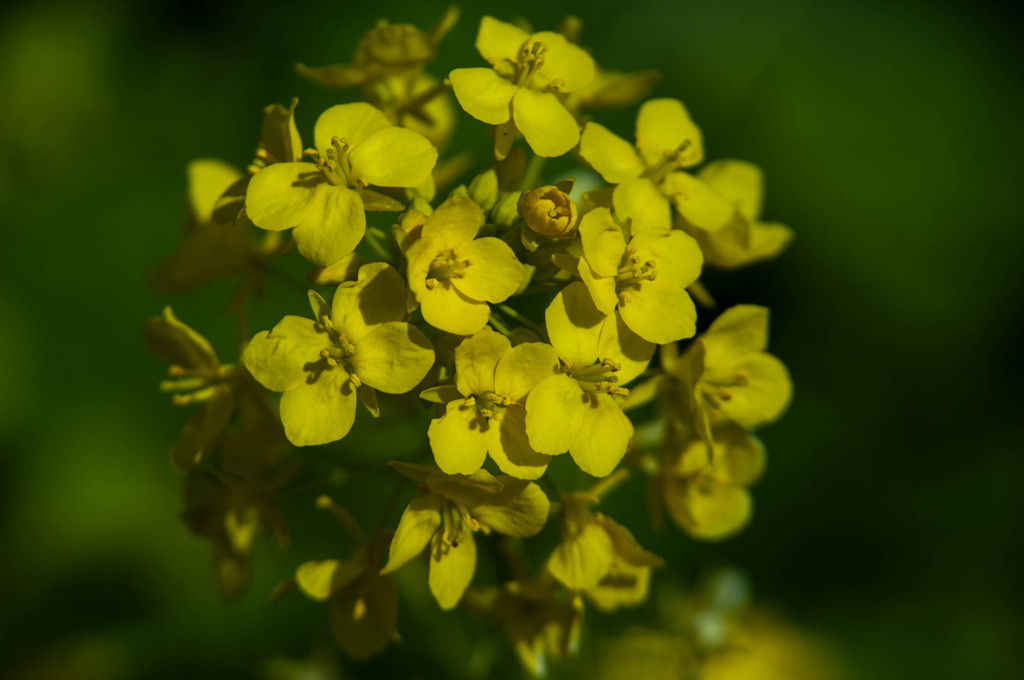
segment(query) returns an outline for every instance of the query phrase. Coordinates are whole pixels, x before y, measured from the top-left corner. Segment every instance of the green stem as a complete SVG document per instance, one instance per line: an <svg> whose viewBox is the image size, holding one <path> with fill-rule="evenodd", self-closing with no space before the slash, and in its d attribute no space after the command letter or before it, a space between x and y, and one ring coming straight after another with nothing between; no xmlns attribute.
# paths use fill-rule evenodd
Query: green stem
<svg viewBox="0 0 1024 680"><path fill-rule="evenodd" d="M511 336L511 331L500 319L492 310L492 312L489 319L489 323L499 332L506 336Z"/></svg>
<svg viewBox="0 0 1024 680"><path fill-rule="evenodd" d="M535 333L543 340L547 337L546 333L540 325L532 321L513 308L506 304L502 303L493 307L507 316Z"/></svg>
<svg viewBox="0 0 1024 680"><path fill-rule="evenodd" d="M530 160L522 180L521 187L521 191L528 191L534 188L538 185L543 167L547 159L538 155L534 155Z"/></svg>
<svg viewBox="0 0 1024 680"><path fill-rule="evenodd" d="M380 238L383 234L376 229L371 228L366 231L367 241L373 251L387 263L391 263L391 256L387 249L386 250L380 241Z"/></svg>

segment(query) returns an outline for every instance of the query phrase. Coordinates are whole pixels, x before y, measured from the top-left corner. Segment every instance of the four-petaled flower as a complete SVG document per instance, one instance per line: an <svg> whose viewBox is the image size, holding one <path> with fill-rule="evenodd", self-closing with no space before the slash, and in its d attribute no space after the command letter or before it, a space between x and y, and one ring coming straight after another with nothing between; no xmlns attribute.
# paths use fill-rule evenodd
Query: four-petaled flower
<svg viewBox="0 0 1024 680"><path fill-rule="evenodd" d="M470 476L449 475L425 466L391 462L398 471L423 485L429 494L412 500L403 514L391 544L389 560L380 573L387 574L393 572L418 555L429 545L430 561L429 586L439 605L446 610L456 606L472 579L476 563L476 546L473 534L479 530L486 534L493 531L510 536L525 537L533 536L543 528L549 511L549 500L535 483L511 477L503 476L495 477L482 468Z"/></svg>
<svg viewBox="0 0 1024 680"><path fill-rule="evenodd" d="M348 433L355 419L357 394L376 412L375 389L394 394L406 393L422 380L434 362L434 350L429 340L416 327L404 322L406 315L406 291L400 276L392 267L383 263L370 263L359 269L359 280L338 286L331 307L314 291L309 292L315 320L288 315L270 331L263 331L253 338L244 353L245 365L256 379L269 389L282 392L281 417L288 438L295 445L304 446L328 443L342 438Z"/></svg>
<svg viewBox="0 0 1024 680"><path fill-rule="evenodd" d="M316 163L298 162L275 163L257 172L250 182L246 196L246 212L253 223L264 229L277 231L292 228L298 251L315 264L326 267L353 251L362 239L366 228L365 203L369 201L378 209L401 210L401 205L366 188L370 185L386 187L415 187L427 180L437 160L437 150L424 136L410 130L394 126L382 112L369 104L355 103L332 106L318 118L314 131L316 152L311 153Z"/></svg>
<svg viewBox="0 0 1024 680"><path fill-rule="evenodd" d="M572 92L585 88L594 78L595 66L591 57L579 47L571 43L561 34L547 31L530 34L516 26L485 16L481 21L476 41L477 50L494 68L465 68L453 70L449 76L456 98L465 111L482 122L499 126L495 149L497 158L503 159L514 139L516 129L521 132L532 150L539 156L556 157L566 153L580 141L579 125L559 98L557 93Z"/></svg>

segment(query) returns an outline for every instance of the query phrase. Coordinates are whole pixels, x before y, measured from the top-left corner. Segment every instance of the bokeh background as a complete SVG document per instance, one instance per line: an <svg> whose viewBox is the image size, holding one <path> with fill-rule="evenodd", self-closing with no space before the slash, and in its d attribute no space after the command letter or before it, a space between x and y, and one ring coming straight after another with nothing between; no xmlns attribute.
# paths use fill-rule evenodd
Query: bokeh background
<svg viewBox="0 0 1024 680"><path fill-rule="evenodd" d="M758 598L832 644L852 678L1024 678L1022 575L1024 447L1020 361L1024 231L1020 223L1021 95L1019 21L993 3L773 0L700 2L523 0L502 5L466 7L432 71L482 63L471 47L480 15L523 16L546 29L570 12L584 19L583 41L603 65L622 70L653 68L664 74L653 94L682 98L703 130L710 158L749 158L767 171L766 217L792 225L798 237L781 259L707 281L722 303L764 303L773 309L772 350L790 366L797 392L788 416L762 433L770 454L769 472L756 489L756 520L742 535L719 545L697 545L670 526L660 539L673 566L660 578L687 583L713 564L736 564L749 573ZM303 559L331 556L329 522L295 529L297 549L285 554L259 548L253 592L234 605L220 603L210 571L209 548L180 523L181 492L167 452L188 415L155 390L166 367L141 343L141 322L171 302L181 317L209 334L225 358L235 350L234 325L221 313L231 286L176 298L157 297L145 284L148 271L177 245L184 211L185 163L209 155L243 165L251 156L262 106L299 96L299 128L308 137L317 111L342 99L295 76L294 61L315 65L348 61L358 37L381 17L428 27L442 6L410 1L281 3L229 0L208 3L38 0L6 3L0 11L0 431L0 676L10 678L266 677L269 657L303 658L328 638L325 608L297 596L270 606L265 595ZM469 619L440 618L423 639L408 639L399 660L350 670L354 677L474 677L464 655ZM272 289L268 310L252 312L254 329L269 327L297 293ZM405 603L400 624L436 616L427 601ZM618 133L631 135L634 110L601 116ZM463 116L460 138L480 146L482 126ZM629 527L644 524L644 508L618 507ZM353 444L373 453L373 437Z"/></svg>

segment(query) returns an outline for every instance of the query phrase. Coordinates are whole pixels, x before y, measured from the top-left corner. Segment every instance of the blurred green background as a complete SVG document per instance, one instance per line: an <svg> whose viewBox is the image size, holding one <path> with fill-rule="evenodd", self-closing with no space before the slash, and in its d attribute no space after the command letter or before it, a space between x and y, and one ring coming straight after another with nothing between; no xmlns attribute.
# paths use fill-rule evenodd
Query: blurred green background
<svg viewBox="0 0 1024 680"><path fill-rule="evenodd" d="M805 0L693 2L529 0L465 10L432 72L481 63L472 46L480 15L521 16L546 29L570 12L584 20L583 41L606 68L661 71L654 94L683 99L704 132L709 158L740 157L762 165L768 179L765 217L792 225L798 237L781 259L706 281L721 303L756 302L773 308L772 350L790 366L797 392L788 416L762 433L770 454L768 474L755 490L756 519L742 535L719 545L697 545L670 526L655 542L672 566L655 578L686 583L710 564L735 563L749 572L758 596L834 644L853 678L1024 678L1022 575L1024 448L1020 363L1023 230L1018 215L1022 52L1017 17L986 4ZM253 592L232 606L220 603L210 572L209 548L179 523L180 483L167 454L188 414L155 390L166 367L142 345L140 324L167 304L210 337L226 360L235 349L234 323L221 314L232 287L174 298L159 298L146 286L147 271L177 245L184 211L185 163L196 157L216 156L241 166L252 156L262 106L299 96L299 130L308 138L317 113L340 98L294 76L294 61L315 65L348 61L358 37L380 17L429 27L443 6L409 1L272 3L261 0L199 2L8 2L0 12L0 202L5 233L0 265L0 678L260 677L268 656L301 658L328 639L326 608L296 596L271 606L264 595L303 559L334 556L330 522L294 529L297 548L284 555L259 547ZM405 641L405 657L351 670L355 677L453 677L465 668L459 651L473 622L460 615L439 619L426 638ZM280 302L253 312L253 329L267 328L302 296L286 288L272 291ZM437 609L429 601L405 603L399 629L410 631ZM634 110L599 116L621 134L631 135ZM482 126L462 115L460 137L480 146ZM643 507L610 510L632 528L644 523ZM644 613L601 623L612 631Z"/></svg>

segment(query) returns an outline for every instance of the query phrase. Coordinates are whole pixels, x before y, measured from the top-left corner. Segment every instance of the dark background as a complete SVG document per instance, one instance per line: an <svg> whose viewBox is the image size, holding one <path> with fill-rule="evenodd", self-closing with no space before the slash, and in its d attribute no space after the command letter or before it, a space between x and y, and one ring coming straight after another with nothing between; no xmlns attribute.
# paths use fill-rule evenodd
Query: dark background
<svg viewBox="0 0 1024 680"><path fill-rule="evenodd" d="M768 474L755 490L756 519L742 535L719 545L697 545L670 526L656 545L673 566L655 578L687 582L711 563L737 564L749 573L759 598L834 644L853 678L1024 678L1021 535L1024 464L1020 359L1022 278L1019 171L1022 146L1019 20L992 5L873 1L571 2L531 0L488 8L497 18L528 17L538 28L553 28L565 13L578 13L584 21L583 41L606 68L653 68L664 74L653 95L682 98L704 132L709 158L740 157L761 164L767 175L766 217L792 225L798 237L781 259L706 281L723 303L756 302L773 308L772 350L789 365L797 390L788 416L762 433L770 454ZM167 304L210 337L227 361L235 350L234 324L220 313L231 286L174 299L157 297L146 287L146 272L178 243L188 160L212 155L242 166L252 155L262 106L300 96L299 128L308 141L317 112L342 99L293 75L294 61L315 65L349 61L357 39L379 17L428 27L442 7L410 2L309 2L293 8L267 2L94 2L9 2L0 13L0 195L4 240L0 253L0 674L4 677L246 677L258 674L268 656L302 657L326 637L326 609L297 596L272 607L264 595L302 560L336 555L299 547L335 530L329 523L296 529L296 550L282 555L260 546L253 593L230 607L219 602L209 568L209 549L178 522L180 484L166 454L187 415L155 390L165 368L141 343L140 323ZM353 674L448 676L464 670L461 654L471 619L437 616L431 602L408 601L402 613L406 655ZM433 73L482 64L472 45L481 10L467 8L444 44ZM303 296L281 288L253 316L253 329L267 328ZM635 109L598 115L621 135L631 135ZM460 113L460 139L483 150L482 126ZM638 507L621 520L629 526L644 524L644 508ZM418 621L438 621L421 639Z"/></svg>

